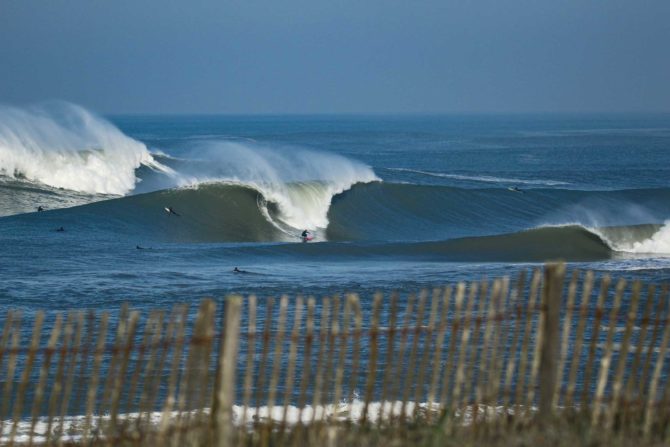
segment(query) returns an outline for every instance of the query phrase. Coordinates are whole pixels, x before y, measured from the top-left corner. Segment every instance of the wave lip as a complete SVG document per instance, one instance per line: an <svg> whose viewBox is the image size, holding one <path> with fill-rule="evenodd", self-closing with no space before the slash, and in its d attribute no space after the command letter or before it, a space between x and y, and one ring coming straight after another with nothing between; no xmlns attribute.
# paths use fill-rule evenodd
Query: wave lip
<svg viewBox="0 0 670 447"><path fill-rule="evenodd" d="M162 165L153 158L144 144L127 136L109 122L78 106L63 102L54 102L26 108L0 106L0 175L12 178L25 179L52 187L93 194L106 194L123 195L133 190L137 181L134 170L143 165L168 173L170 169Z"/></svg>

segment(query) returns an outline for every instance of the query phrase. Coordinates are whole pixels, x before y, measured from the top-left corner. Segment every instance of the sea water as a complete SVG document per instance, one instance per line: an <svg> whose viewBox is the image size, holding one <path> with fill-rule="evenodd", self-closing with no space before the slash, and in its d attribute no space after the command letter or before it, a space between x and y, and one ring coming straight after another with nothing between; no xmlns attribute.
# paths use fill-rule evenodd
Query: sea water
<svg viewBox="0 0 670 447"><path fill-rule="evenodd" d="M72 104L54 103L26 108L0 107L0 312L10 308L114 308L126 301L139 308L150 308L236 293L275 296L285 293L321 296L339 292L408 291L467 279L513 274L548 259L564 258L579 268L613 271L657 282L668 278L670 243L670 187L670 115L589 115L237 116L100 116ZM316 236L313 242L303 244L298 236L306 228ZM235 275L234 266L249 273ZM165 212L171 206L180 216Z"/></svg>

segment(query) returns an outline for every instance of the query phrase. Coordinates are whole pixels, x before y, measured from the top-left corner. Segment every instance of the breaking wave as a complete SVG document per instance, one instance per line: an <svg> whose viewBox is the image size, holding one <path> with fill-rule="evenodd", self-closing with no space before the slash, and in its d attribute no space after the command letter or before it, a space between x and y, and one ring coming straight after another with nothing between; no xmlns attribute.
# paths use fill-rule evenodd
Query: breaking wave
<svg viewBox="0 0 670 447"><path fill-rule="evenodd" d="M0 106L0 175L15 179L31 181L52 187L93 194L108 194L123 195L133 190L137 181L135 170L142 165L166 172L170 171L154 159L144 144L125 135L109 122L78 106L68 103L56 102L25 108Z"/></svg>

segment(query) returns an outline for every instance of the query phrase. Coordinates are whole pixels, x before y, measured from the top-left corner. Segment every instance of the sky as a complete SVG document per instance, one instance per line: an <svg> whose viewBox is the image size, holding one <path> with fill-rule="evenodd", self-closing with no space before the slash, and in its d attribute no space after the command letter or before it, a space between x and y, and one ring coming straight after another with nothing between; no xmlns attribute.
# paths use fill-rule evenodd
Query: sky
<svg viewBox="0 0 670 447"><path fill-rule="evenodd" d="M350 113L515 113L538 112L670 112L670 0L571 0L424 0L283 0L279 1L173 0L0 0L0 102L21 105L55 99L73 102L103 113L226 113L237 114Z"/></svg>

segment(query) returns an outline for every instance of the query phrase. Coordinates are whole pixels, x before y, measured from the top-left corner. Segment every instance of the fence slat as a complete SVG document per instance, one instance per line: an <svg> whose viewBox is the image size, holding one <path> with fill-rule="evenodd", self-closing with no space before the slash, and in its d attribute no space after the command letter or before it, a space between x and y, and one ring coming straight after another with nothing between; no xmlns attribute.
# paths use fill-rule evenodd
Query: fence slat
<svg viewBox="0 0 670 447"><path fill-rule="evenodd" d="M368 372L365 386L364 405L360 422L363 424L367 423L368 417L369 406L372 400L377 369L378 339L379 334L378 330L379 320L379 315L382 298L381 294L377 293L374 297L371 323L370 330L370 353L368 365Z"/></svg>
<svg viewBox="0 0 670 447"><path fill-rule="evenodd" d="M47 345L42 362L42 366L40 370L40 375L34 398L31 414L31 428L30 428L28 444L32 445L34 437L36 424L38 420L40 408L44 394L52 357L56 347L56 345L60 335L62 320L61 314L57 314Z"/></svg>
<svg viewBox="0 0 670 447"><path fill-rule="evenodd" d="M535 307L540 281L540 270L534 270L530 285L529 296L526 310L524 314L525 320L520 356L516 387L515 391L514 412L514 417L517 425L522 423L521 413L523 409L525 413L528 409L523 407L524 402L527 406L527 401L522 400L527 382L526 377L528 358L528 353L530 341L533 322L533 315L535 311Z"/></svg>
<svg viewBox="0 0 670 447"><path fill-rule="evenodd" d="M629 311L627 315L625 330L621 345L619 352L619 359L616 367L612 391L612 397L609 409L606 416L605 428L611 431L620 404L620 400L622 391L625 368L627 361L630 343L634 324L637 317L637 311L641 288L641 283L636 280L633 284Z"/></svg>
<svg viewBox="0 0 670 447"><path fill-rule="evenodd" d="M305 350L303 358L303 368L301 376L300 390L300 394L298 402L299 411L298 416L298 420L302 425L303 421L303 414L307 400L307 388L310 382L312 349L314 342L314 323L316 302L314 298L310 297L307 302L307 312L305 338Z"/></svg>
<svg viewBox="0 0 670 447"><path fill-rule="evenodd" d="M573 405L573 397L576 389L577 373L580 368L580 362L582 355L582 347L584 340L584 335L586 324L588 317L589 304L593 288L594 280L594 275L592 271L588 271L582 283L582 297L580 305L579 319L575 334L575 345L572 356L566 393L564 401L566 407L571 408Z"/></svg>
<svg viewBox="0 0 670 447"><path fill-rule="evenodd" d="M553 402L557 406L560 402L560 398L565 366L567 359L568 349L573 322L573 315L575 304L575 300L580 270L574 270L568 288L567 301L565 305L565 313L561 335L559 360L557 368L557 374Z"/></svg>
<svg viewBox="0 0 670 447"><path fill-rule="evenodd" d="M435 341L435 349L433 357L433 367L427 400L427 404L432 407L435 403L440 404L437 396L438 392L439 378L442 365L442 352L445 341L446 334L448 326L448 322L447 318L453 290L452 286L447 286L442 297L441 304L441 309L439 317L436 323L438 330ZM431 419L432 411L428 415L428 419Z"/></svg>
<svg viewBox="0 0 670 447"><path fill-rule="evenodd" d="M415 385L414 380L414 374L416 367L416 358L418 345L425 312L426 291L424 290L420 292L413 334L411 349L410 349L406 375L404 382L404 390L402 394L402 400L400 420L405 421L407 404L410 396L412 386Z"/></svg>
<svg viewBox="0 0 670 447"><path fill-rule="evenodd" d="M321 393L323 385L323 374L325 350L325 345L329 330L330 314L330 298L323 298L322 303L320 326L319 347L317 361L315 371L315 376L313 397L311 422L314 423L317 417L317 412L320 412L320 419L323 419L325 413L321 407Z"/></svg>
<svg viewBox="0 0 670 447"><path fill-rule="evenodd" d="M454 306L454 313L449 342L449 350L447 356L442 383L442 391L440 401L444 409L443 418L453 418L455 409L453 394L455 385L451 386L452 382L456 382L456 371L452 372L453 366L455 361L454 357L457 357L458 336L461 332L461 315L466 289L466 284L462 282L457 285Z"/></svg>
<svg viewBox="0 0 670 447"><path fill-rule="evenodd" d="M298 297L295 302L294 321L293 328L290 337L289 355L288 364L286 375L286 380L283 407L283 412L281 426L282 432L286 427L288 410L293 389L294 377L298 346L298 341L300 334L300 328L302 320L303 302L302 297Z"/></svg>
<svg viewBox="0 0 670 447"><path fill-rule="evenodd" d="M32 337L30 343L27 357L23 366L23 371L14 402L13 424L10 436L10 439L14 440L17 432L25 399L25 396L32 367L38 350L42 327L44 320L44 312L38 311L35 316ZM9 399L9 396L4 396L4 398Z"/></svg>
<svg viewBox="0 0 670 447"><path fill-rule="evenodd" d="M670 312L666 312L664 320L664 327L663 336L656 363L653 372L652 378L650 383L645 412L644 416L643 433L646 438L649 438L651 434L651 429L654 417L654 404L661 373L666 360L666 354L669 342L670 342Z"/></svg>
<svg viewBox="0 0 670 447"><path fill-rule="evenodd" d="M245 375L243 389L243 403L240 424L242 426L246 425L247 413L249 411L253 385L254 361L256 350L256 324L257 300L255 295L250 295L247 299L248 312L247 323L247 360L245 368Z"/></svg>
<svg viewBox="0 0 670 447"><path fill-rule="evenodd" d="M384 376L383 378L381 403L382 407L379 422L380 426L386 418L391 416L395 407L395 395L393 395L393 383L394 377L391 376L394 369L395 342L397 319L397 312L398 308L397 304L398 296L395 292L391 294L389 308L390 306L389 314L387 348ZM386 413L386 407L388 407L388 417Z"/></svg>
<svg viewBox="0 0 670 447"><path fill-rule="evenodd" d="M283 350L283 345L285 334L285 330L286 316L288 304L288 297L284 295L280 298L279 314L276 337L275 335L274 346L275 348L272 361L271 379L269 385L268 399L267 404L268 410L271 414L274 408L281 367L281 358ZM273 423L273 418L270 418L270 423Z"/></svg>
<svg viewBox="0 0 670 447"><path fill-rule="evenodd" d="M591 403L590 396L590 389L592 377L594 376L596 348L597 349L601 323L604 312L604 303L611 280L610 275L604 275L601 281L601 286L596 306L591 335L591 342L589 346L588 358L584 373L584 379L582 393L582 408L585 412Z"/></svg>

